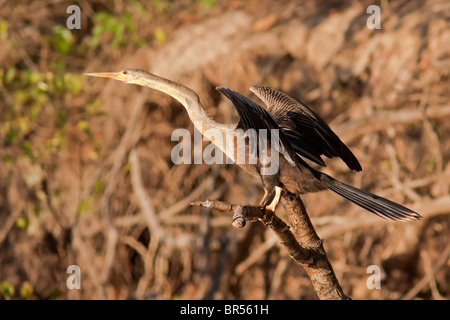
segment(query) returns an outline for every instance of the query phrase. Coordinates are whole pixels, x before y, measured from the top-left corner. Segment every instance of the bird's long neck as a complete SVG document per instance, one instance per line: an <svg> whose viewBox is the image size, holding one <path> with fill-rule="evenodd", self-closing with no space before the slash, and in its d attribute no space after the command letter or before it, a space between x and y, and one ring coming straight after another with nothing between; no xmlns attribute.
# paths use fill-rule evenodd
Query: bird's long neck
<svg viewBox="0 0 450 320"><path fill-rule="evenodd" d="M202 133L203 137L211 141L211 143L221 150L227 157L227 164L229 158L251 174L258 177L258 174L253 164L248 164L250 157L249 153L245 150L246 146L245 140L247 135L241 130L236 130L237 124L222 124L215 121L212 117L203 107L197 94L189 88L175 82L157 76L149 73L146 77L134 82L134 83L157 90L169 95L180 102L186 109L191 120L198 131ZM220 160L220 153L214 149L214 159ZM240 154L244 154L244 158L240 157ZM243 143L238 147L241 140ZM208 152L212 152L210 148Z"/></svg>
<svg viewBox="0 0 450 320"><path fill-rule="evenodd" d="M185 86L167 79L151 74L150 78L140 80L138 84L149 87L169 95L181 103L186 109L191 120L199 131L201 131L203 135L208 129L219 128L223 127L223 125L215 121L212 117L203 107L197 94L189 88Z"/></svg>

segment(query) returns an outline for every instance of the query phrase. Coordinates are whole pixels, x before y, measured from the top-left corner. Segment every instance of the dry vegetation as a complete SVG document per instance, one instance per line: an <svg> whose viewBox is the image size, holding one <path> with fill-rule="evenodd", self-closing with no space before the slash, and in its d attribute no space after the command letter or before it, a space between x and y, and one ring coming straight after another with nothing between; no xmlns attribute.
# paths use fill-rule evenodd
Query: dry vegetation
<svg viewBox="0 0 450 320"><path fill-rule="evenodd" d="M81 1L82 29L68 32L65 26L69 1L0 1L0 95L0 298L118 299L133 298L173 299L317 299L306 274L283 250L272 233L256 222L239 231L231 227L231 217L188 205L193 200L218 199L235 203L257 203L262 195L260 183L232 165L174 165L169 154L176 143L169 139L174 128L194 129L181 105L160 93L106 79L86 79L82 72L117 71L125 67L143 68L189 86L197 92L210 113L223 122L236 121L235 109L213 89L220 84L250 96L248 86L262 83L283 90L313 107L350 147L363 165L363 173L350 173L341 161L329 160L324 171L342 180L409 206L425 216L420 222L396 223L377 218L328 191L302 197L345 293L355 299L448 299L450 295L450 165L450 3L444 0L381 1L382 30L371 30L366 27L366 7L374 2L322 1L220 1ZM82 268L81 290L66 289L66 268L74 263ZM368 290L366 269L372 264L382 267L381 290Z"/></svg>

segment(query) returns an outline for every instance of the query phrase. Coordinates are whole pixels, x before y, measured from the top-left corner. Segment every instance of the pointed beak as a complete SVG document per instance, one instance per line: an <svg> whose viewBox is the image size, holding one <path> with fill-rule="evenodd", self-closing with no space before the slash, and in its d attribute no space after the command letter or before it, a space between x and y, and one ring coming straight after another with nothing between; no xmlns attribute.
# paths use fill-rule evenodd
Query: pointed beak
<svg viewBox="0 0 450 320"><path fill-rule="evenodd" d="M88 76L107 78L114 79L124 81L128 81L129 79L127 76L119 72L107 72L103 73L83 73Z"/></svg>

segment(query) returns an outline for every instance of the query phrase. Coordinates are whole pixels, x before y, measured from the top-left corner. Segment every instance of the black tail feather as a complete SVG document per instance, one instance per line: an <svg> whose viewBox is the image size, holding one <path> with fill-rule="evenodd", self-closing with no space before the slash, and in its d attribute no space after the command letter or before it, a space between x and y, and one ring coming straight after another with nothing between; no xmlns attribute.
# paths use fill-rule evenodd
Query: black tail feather
<svg viewBox="0 0 450 320"><path fill-rule="evenodd" d="M325 184L327 188L331 190L350 201L367 210L381 217L397 221L406 221L417 220L421 218L420 215L412 210L392 201L365 191L335 180L330 177L326 177L328 178Z"/></svg>

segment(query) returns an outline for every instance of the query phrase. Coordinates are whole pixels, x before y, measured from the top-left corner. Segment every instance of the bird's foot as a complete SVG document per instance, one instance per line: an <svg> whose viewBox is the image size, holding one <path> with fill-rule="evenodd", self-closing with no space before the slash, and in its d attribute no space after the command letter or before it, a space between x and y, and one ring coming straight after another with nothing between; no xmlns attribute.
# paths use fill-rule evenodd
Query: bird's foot
<svg viewBox="0 0 450 320"><path fill-rule="evenodd" d="M276 208L280 200L281 194L282 189L279 187L275 187L274 194L271 202L269 203L263 203L263 204L265 207L266 211L271 211L273 214L276 210ZM263 200L264 202L264 199Z"/></svg>

